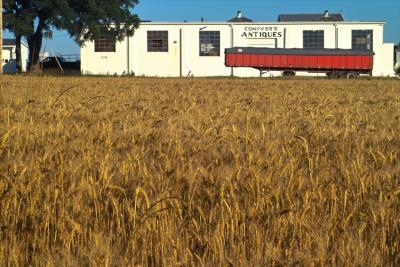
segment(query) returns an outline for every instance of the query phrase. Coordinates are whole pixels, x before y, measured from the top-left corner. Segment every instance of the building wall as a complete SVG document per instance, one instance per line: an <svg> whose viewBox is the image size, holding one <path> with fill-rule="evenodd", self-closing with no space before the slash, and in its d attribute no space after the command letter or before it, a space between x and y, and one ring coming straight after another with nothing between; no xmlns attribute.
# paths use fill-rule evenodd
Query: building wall
<svg viewBox="0 0 400 267"><path fill-rule="evenodd" d="M352 30L373 30L373 49L375 53L374 60L373 76L393 76L394 72L393 68L394 64L393 57L394 44L385 44L383 38L383 23L374 24L370 24L352 25L340 25L339 30L338 38L339 42L339 48L351 49L352 44L351 35Z"/></svg>
<svg viewBox="0 0 400 267"><path fill-rule="evenodd" d="M16 46L3 46L3 59L2 65L4 74L5 73L16 73ZM21 49L22 67L22 71L25 72L27 68L28 50L28 49L25 45L21 45Z"/></svg>
<svg viewBox="0 0 400 267"><path fill-rule="evenodd" d="M381 47L375 51L376 54L374 60L374 64L373 75L376 76L390 77L394 76L394 67L395 63L393 58L394 44L392 43L383 43Z"/></svg>
<svg viewBox="0 0 400 267"><path fill-rule="evenodd" d="M180 26L150 25L145 28L139 29L130 40L131 47L130 60L132 70L136 75L143 76L180 76ZM147 31L168 31L168 52L147 52Z"/></svg>
<svg viewBox="0 0 400 267"><path fill-rule="evenodd" d="M94 52L94 42L90 42L86 43L84 47L81 48L81 69L85 74L114 75L114 74L121 75L127 73L127 41L121 42L116 42L116 52Z"/></svg>
<svg viewBox="0 0 400 267"><path fill-rule="evenodd" d="M231 32L229 25L209 25L205 26L201 25L183 27L183 44L182 48L183 54L183 76L187 76L191 75L196 76L228 76L232 73L230 68L225 67L224 62L224 47L231 47L231 40L230 36ZM199 31L220 31L220 56L200 56Z"/></svg>
<svg viewBox="0 0 400 267"><path fill-rule="evenodd" d="M22 68L22 71L25 72L27 71L27 66L29 54L29 50L27 46L23 45L21 47Z"/></svg>
<svg viewBox="0 0 400 267"><path fill-rule="evenodd" d="M237 46L250 47L268 47L272 48L279 47L284 47L285 43L284 44L285 37L284 26L274 23L265 23L261 24L233 24L233 47ZM260 72L258 70L251 68L233 68L232 75L240 77L256 77L260 76ZM264 33L272 35L274 34L278 37L274 38L267 36L269 38L262 38L258 39L260 33ZM270 72L263 75L265 76L273 76L280 75L280 72ZM254 39L251 34L258 34Z"/></svg>
<svg viewBox="0 0 400 267"><path fill-rule="evenodd" d="M383 23L373 23L321 22L297 24L269 22L264 23L239 23L235 24L223 23L142 23L133 36L117 44L116 53L94 53L94 43L90 42L81 50L82 72L86 74L122 74L133 73L139 76L160 76L164 77L189 76L227 76L231 75L244 77L259 76L260 71L250 68L229 68L224 66L224 49L235 46L247 46L293 48L303 48L303 30L324 30L324 48L337 48L350 49L352 45L352 30L373 30L373 44L375 55L375 62L373 72L373 76L384 76L393 75L393 44L383 44ZM199 31L220 31L221 48L220 56L200 56ZM168 52L147 52L147 34L148 30L168 30ZM276 76L282 73L274 71L263 75L265 76ZM326 75L324 74L314 74L297 72L297 75Z"/></svg>

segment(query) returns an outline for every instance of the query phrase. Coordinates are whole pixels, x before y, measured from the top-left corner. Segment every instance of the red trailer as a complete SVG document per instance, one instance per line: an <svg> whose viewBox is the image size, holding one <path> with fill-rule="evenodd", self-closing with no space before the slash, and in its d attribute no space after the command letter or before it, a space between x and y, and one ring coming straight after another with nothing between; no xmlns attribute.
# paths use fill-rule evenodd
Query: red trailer
<svg viewBox="0 0 400 267"><path fill-rule="evenodd" d="M284 74L290 74L295 75L295 71L301 71L322 73L326 73L329 77L336 78L343 77L354 78L360 74L372 74L374 53L369 50L337 49L292 49L270 48L246 47L225 48L225 65L228 67L250 67L260 70L260 75L265 72L270 71L283 71Z"/></svg>

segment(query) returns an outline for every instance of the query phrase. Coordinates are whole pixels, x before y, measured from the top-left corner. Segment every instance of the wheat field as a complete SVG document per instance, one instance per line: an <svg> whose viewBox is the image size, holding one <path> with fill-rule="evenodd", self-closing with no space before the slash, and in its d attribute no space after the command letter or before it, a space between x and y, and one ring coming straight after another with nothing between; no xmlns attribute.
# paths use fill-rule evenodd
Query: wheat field
<svg viewBox="0 0 400 267"><path fill-rule="evenodd" d="M219 78L215 79L175 79L100 77L57 77L5 76L1 79L0 101L0 265L9 266L400 266L400 81L392 80L252 79Z"/></svg>

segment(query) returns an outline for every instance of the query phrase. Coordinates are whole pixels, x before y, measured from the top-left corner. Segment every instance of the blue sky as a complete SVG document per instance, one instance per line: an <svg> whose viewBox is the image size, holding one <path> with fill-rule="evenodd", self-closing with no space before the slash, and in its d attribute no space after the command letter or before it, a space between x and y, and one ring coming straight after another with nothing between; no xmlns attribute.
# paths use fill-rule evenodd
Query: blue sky
<svg viewBox="0 0 400 267"><path fill-rule="evenodd" d="M346 20L371 20L386 21L384 37L385 42L392 42L396 43L400 42L400 0L141 0L140 4L132 11L138 14L142 20L163 21L199 21L202 16L207 21L225 21L233 17L239 9L242 11L244 16L248 17L256 21L275 21L279 13L309 13L322 12L328 10L333 13L338 12L342 12ZM42 43L50 53L73 54L79 54L79 47L69 37L65 32L55 32L53 40L46 40ZM8 32L5 37L13 37Z"/></svg>

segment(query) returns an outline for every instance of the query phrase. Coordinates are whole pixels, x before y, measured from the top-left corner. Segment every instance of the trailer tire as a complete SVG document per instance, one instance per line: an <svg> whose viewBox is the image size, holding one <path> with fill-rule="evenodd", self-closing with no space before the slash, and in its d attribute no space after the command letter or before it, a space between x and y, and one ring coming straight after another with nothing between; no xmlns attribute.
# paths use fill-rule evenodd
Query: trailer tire
<svg viewBox="0 0 400 267"><path fill-rule="evenodd" d="M352 72L348 72L346 75L346 78L349 79L355 79L357 77L356 73Z"/></svg>

